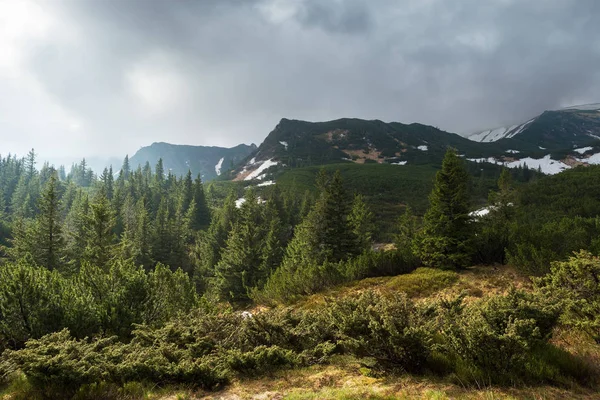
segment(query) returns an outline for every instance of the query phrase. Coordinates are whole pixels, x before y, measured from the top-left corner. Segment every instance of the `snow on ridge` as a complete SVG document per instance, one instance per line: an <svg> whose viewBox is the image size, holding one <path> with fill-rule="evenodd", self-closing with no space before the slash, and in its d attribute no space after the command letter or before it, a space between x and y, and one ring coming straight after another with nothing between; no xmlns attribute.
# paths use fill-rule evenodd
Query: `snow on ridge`
<svg viewBox="0 0 600 400"><path fill-rule="evenodd" d="M426 145L421 145L416 148L422 151L428 151L428 146Z"/></svg>
<svg viewBox="0 0 600 400"><path fill-rule="evenodd" d="M520 153L520 151L516 150L509 149L509 150L504 151L507 153L515 154Z"/></svg>
<svg viewBox="0 0 600 400"><path fill-rule="evenodd" d="M223 156L215 166L215 170L217 175L220 176L221 174L222 165L224 160L224 158Z"/></svg>
<svg viewBox="0 0 600 400"><path fill-rule="evenodd" d="M407 161L398 161L400 162L392 163L390 164L392 165L406 165L407 163Z"/></svg>
<svg viewBox="0 0 600 400"><path fill-rule="evenodd" d="M256 186L260 187L263 187L268 186L275 185L275 182L271 180L267 181L261 183Z"/></svg>
<svg viewBox="0 0 600 400"><path fill-rule="evenodd" d="M574 151L580 153L578 154L583 154L588 151L593 149L592 147L588 146L587 147L579 148L572 150Z"/></svg>
<svg viewBox="0 0 600 400"><path fill-rule="evenodd" d="M260 180L264 178L264 175L260 175L270 167L280 164L276 161L274 161L271 159L264 161L259 167L243 179L246 180L251 180L256 179Z"/></svg>
<svg viewBox="0 0 600 400"><path fill-rule="evenodd" d="M561 161L553 160L549 154L540 159L536 159L529 157L509 162L503 162L492 157L475 159L468 159L469 161L482 162L486 162L494 164L503 165L509 168L517 168L525 165L531 169L540 169L543 173L551 175L559 173L571 167Z"/></svg>
<svg viewBox="0 0 600 400"><path fill-rule="evenodd" d="M600 165L600 153L595 153L597 154L592 154L592 155L586 158L579 158L575 160L592 165Z"/></svg>
<svg viewBox="0 0 600 400"><path fill-rule="evenodd" d="M511 138L522 132L526 128L538 117L536 117L521 124L514 125L507 127L501 127L472 134L468 136L467 135L467 139L478 142L494 142L504 138Z"/></svg>
<svg viewBox="0 0 600 400"><path fill-rule="evenodd" d="M289 149L288 148L288 142L284 141L280 141L279 143L285 147L285 150Z"/></svg>

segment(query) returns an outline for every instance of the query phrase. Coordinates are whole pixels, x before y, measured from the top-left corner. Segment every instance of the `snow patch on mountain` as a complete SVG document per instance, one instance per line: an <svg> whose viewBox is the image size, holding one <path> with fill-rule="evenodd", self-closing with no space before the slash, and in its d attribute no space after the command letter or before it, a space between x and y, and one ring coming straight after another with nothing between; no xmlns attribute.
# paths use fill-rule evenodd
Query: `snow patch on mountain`
<svg viewBox="0 0 600 400"><path fill-rule="evenodd" d="M264 178L264 175L260 175L270 167L280 164L277 161L273 161L273 159L270 159L263 162L262 163L259 167L244 178L245 181L256 179L260 180ZM251 164L253 164L252 161Z"/></svg>
<svg viewBox="0 0 600 400"><path fill-rule="evenodd" d="M579 148L572 150L574 151L580 153L578 154L583 154L588 151L593 149L593 148L589 146L587 147Z"/></svg>
<svg viewBox="0 0 600 400"><path fill-rule="evenodd" d="M215 171L218 176L222 175L221 174L222 165L224 160L223 156L215 166Z"/></svg>
<svg viewBox="0 0 600 400"><path fill-rule="evenodd" d="M486 162L494 164L503 165L509 168L517 168L520 166L526 166L531 169L540 169L542 173L553 175L570 168L570 166L560 161L553 160L549 154L540 159L536 159L529 157L509 162L498 160L492 157L487 158L469 159L469 161L482 162Z"/></svg>
<svg viewBox="0 0 600 400"><path fill-rule="evenodd" d="M264 187L268 186L275 185L275 182L271 180L267 181L261 183L256 186L258 187Z"/></svg>
<svg viewBox="0 0 600 400"><path fill-rule="evenodd" d="M516 154L521 152L517 150L516 150L508 149L510 150L506 150L506 153Z"/></svg>
<svg viewBox="0 0 600 400"><path fill-rule="evenodd" d="M600 165L600 153L597 153L585 158L580 158L576 160L578 161L592 165Z"/></svg>
<svg viewBox="0 0 600 400"><path fill-rule="evenodd" d="M406 165L407 163L407 161L398 161L400 162L390 163L393 165Z"/></svg>
<svg viewBox="0 0 600 400"><path fill-rule="evenodd" d="M285 147L285 150L288 150L288 142L284 141L282 141L278 142Z"/></svg>
<svg viewBox="0 0 600 400"><path fill-rule="evenodd" d="M426 145L421 145L416 148L422 151L428 151L428 146Z"/></svg>
<svg viewBox="0 0 600 400"><path fill-rule="evenodd" d="M537 117L524 123L510 126L508 127L501 127L494 129L476 133L470 135L466 137L472 141L481 142L494 142L501 139L507 138L511 138L522 132L526 128L534 121Z"/></svg>

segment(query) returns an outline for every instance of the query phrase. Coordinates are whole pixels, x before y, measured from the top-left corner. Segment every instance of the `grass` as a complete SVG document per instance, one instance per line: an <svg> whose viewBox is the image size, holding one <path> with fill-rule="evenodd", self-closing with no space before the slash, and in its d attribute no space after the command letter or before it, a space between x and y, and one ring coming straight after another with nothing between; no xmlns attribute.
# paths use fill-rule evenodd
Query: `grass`
<svg viewBox="0 0 600 400"><path fill-rule="evenodd" d="M455 272L429 268L419 268L409 274L396 276L386 282L386 288L390 290L404 292L411 297L426 297L432 294L450 286L457 282L460 276Z"/></svg>

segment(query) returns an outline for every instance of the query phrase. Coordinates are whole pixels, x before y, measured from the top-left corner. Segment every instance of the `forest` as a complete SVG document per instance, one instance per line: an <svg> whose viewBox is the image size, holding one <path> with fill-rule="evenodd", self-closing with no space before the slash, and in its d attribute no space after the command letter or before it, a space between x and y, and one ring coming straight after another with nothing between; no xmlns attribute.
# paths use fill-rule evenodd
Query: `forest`
<svg viewBox="0 0 600 400"><path fill-rule="evenodd" d="M599 346L600 329L600 167L580 167L552 176L503 168L483 210L476 198L476 169L450 148L435 175L423 174L432 188L424 213L419 204L399 204L402 213L392 221L378 221L375 203L355 190L339 171L319 170L310 189L278 185L245 188L233 182L203 182L200 176L176 176L158 165L131 168L127 157L117 172L110 168L97 175L83 161L67 171L44 164L39 170L33 149L25 158L0 157L0 385L27 398L102 398L136 398L140 385L182 385L209 391L223 389L236 379L261 376L275 371L330 363L341 355L353 357L373 373L442 377L466 386L546 384L567 387L599 388L600 372L597 365L556 345L553 338L558 330L577 332ZM297 304L312 295L370 278L405 275L423 270L462 274L476 264L492 271L507 264L532 283L529 289L513 286L501 293L487 293L474 299L466 293L417 301L401 290L385 294L369 289L352 296L328 298L326 306L301 307ZM386 246L374 246L381 237L392 239ZM382 226L393 228L383 236L379 231Z"/></svg>

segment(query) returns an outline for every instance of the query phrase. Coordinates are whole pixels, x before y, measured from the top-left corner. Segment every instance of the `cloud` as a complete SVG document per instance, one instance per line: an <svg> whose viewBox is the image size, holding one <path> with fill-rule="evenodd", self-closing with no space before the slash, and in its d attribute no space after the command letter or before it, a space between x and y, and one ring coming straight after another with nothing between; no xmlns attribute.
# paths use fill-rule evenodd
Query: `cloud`
<svg viewBox="0 0 600 400"><path fill-rule="evenodd" d="M0 130L3 136L3 151L23 154L33 146L45 157L123 156L155 141L179 143L233 146L241 142L260 142L282 117L317 121L342 117L377 118L388 121L419 122L462 133L525 120L547 109L579 103L600 101L600 28L595 18L600 14L600 3L595 0L503 0L450 2L443 0L202 0L119 0L85 1L0 0Z"/></svg>

